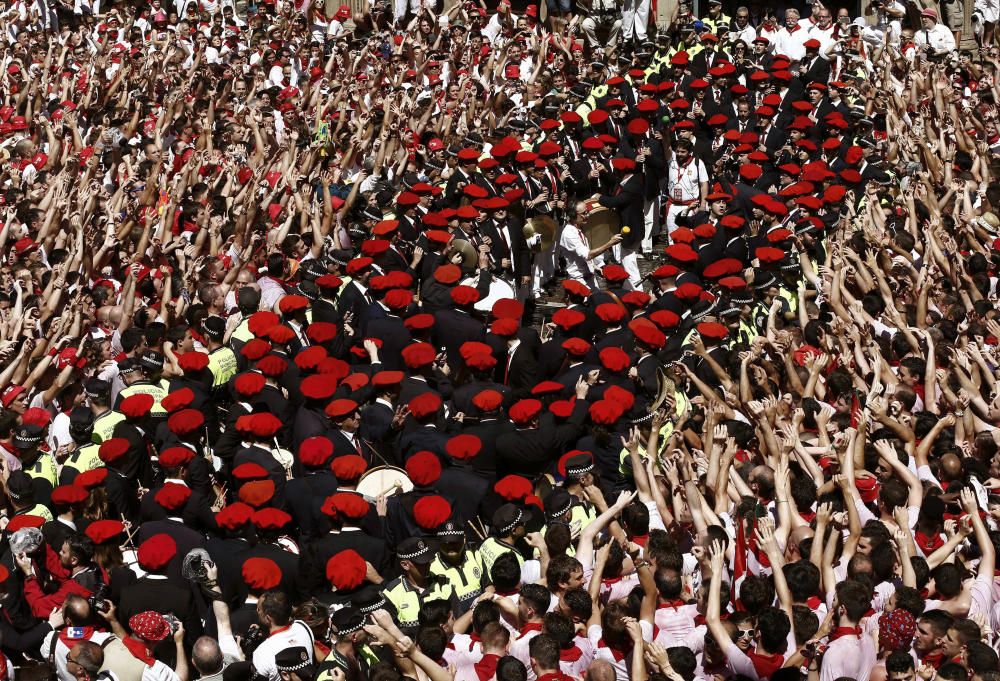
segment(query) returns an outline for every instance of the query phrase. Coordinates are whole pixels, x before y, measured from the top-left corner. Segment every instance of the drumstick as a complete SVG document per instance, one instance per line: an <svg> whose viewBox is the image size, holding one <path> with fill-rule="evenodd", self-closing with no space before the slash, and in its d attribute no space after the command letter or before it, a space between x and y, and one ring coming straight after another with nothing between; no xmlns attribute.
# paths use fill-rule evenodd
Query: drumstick
<svg viewBox="0 0 1000 681"><path fill-rule="evenodd" d="M485 541L486 537L474 523L471 519L467 522L480 541Z"/></svg>
<svg viewBox="0 0 1000 681"><path fill-rule="evenodd" d="M120 514L120 518L125 526L126 539L124 543L125 546L131 548L135 548L133 537L137 533L138 529L136 526L130 533L129 529L132 525L125 518L124 514Z"/></svg>

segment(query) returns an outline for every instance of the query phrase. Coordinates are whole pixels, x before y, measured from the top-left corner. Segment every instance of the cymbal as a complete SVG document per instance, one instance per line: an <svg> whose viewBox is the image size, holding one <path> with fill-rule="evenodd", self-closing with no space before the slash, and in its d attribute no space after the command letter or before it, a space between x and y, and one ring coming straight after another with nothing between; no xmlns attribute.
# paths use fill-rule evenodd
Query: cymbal
<svg viewBox="0 0 1000 681"><path fill-rule="evenodd" d="M545 251L551 248L554 242L557 229L557 224L554 219L548 216L535 216L527 221L523 228L523 234L526 240L537 234L541 235L540 243L535 247L531 249L535 252L540 252Z"/></svg>
<svg viewBox="0 0 1000 681"><path fill-rule="evenodd" d="M586 235L591 246L596 247L606 244L613 235L620 232L621 220L617 212L608 208L600 207L590 212L581 228Z"/></svg>
<svg viewBox="0 0 1000 681"><path fill-rule="evenodd" d="M475 267L478 262L478 258L476 250L469 241L462 239L453 239L449 245L449 249L453 252L460 252L462 255L462 264L463 268L470 269Z"/></svg>

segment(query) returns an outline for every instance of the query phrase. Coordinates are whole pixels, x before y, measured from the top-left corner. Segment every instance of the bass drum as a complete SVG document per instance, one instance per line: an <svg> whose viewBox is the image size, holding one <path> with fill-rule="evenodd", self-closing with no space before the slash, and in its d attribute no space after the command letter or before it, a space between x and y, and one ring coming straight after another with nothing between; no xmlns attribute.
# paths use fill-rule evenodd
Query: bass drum
<svg viewBox="0 0 1000 681"><path fill-rule="evenodd" d="M384 465L370 469L362 476L355 490L371 501L382 495L390 496L397 493L405 493L413 490L414 486L404 470L393 466Z"/></svg>
<svg viewBox="0 0 1000 681"><path fill-rule="evenodd" d="M514 287L506 281L495 276L492 276L489 292L487 296L479 300L474 306L477 311L489 313L492 309L497 300L505 298L516 298L516 293ZM463 285L476 288L478 281L478 277L470 277L460 282Z"/></svg>

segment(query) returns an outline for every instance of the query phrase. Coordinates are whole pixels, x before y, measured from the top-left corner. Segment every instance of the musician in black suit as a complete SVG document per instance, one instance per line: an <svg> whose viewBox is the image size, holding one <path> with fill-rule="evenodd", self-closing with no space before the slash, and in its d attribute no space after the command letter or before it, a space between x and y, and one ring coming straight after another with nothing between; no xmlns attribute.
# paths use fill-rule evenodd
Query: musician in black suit
<svg viewBox="0 0 1000 681"><path fill-rule="evenodd" d="M348 264L347 273L353 278L341 291L338 301L338 312L341 319L347 314L352 314L354 323L358 323L365 308L373 301L368 289L368 283L374 271L370 259L361 258L352 261Z"/></svg>
<svg viewBox="0 0 1000 681"><path fill-rule="evenodd" d="M457 286L450 291L454 307L439 310L434 313L435 319L432 335L433 343L436 348L443 348L446 352L448 365L452 371L459 371L465 364L458 350L462 344L469 341L481 341L485 334L485 328L482 322L474 317L475 309L474 305L480 298L477 290L467 286Z"/></svg>
<svg viewBox="0 0 1000 681"><path fill-rule="evenodd" d="M497 478L496 443L502 435L516 431L514 426L508 418L502 417L501 411L505 405L503 394L496 390L488 389L475 395L472 399L472 404L479 414L478 421L471 421L471 425L464 429L464 433L476 436L483 446L472 462L472 468L480 476L491 481Z"/></svg>
<svg viewBox="0 0 1000 681"><path fill-rule="evenodd" d="M538 381L538 370L537 365L540 343L537 334L524 333L516 326L510 324L509 335L502 336L506 339L506 346L504 355L500 357L497 367L497 380L510 388L514 401L530 396L531 389ZM498 320L493 327L493 333L499 335L498 327L507 325L505 320Z"/></svg>
<svg viewBox="0 0 1000 681"><path fill-rule="evenodd" d="M378 357L384 370L399 370L403 368L401 353L404 348L412 343L412 337L409 331L404 325L400 308L389 307L384 316L370 320L364 333L366 337L375 338L382 340L382 347L378 349Z"/></svg>
<svg viewBox="0 0 1000 681"><path fill-rule="evenodd" d="M333 427L325 434L333 444L333 458L345 455L361 455L370 465L379 460L371 447L360 435L361 414L357 402L349 399L336 399L328 405L325 411L330 418Z"/></svg>
<svg viewBox="0 0 1000 681"><path fill-rule="evenodd" d="M493 274L509 281L517 281L523 285L530 283L531 253L525 240L523 230L524 224L522 219L509 213L509 202L501 198L484 201L484 206L490 217L479 224L479 229L482 234L490 239L490 255Z"/></svg>
<svg viewBox="0 0 1000 681"><path fill-rule="evenodd" d="M335 555L346 549L353 549L375 568L384 579L392 578L392 553L383 539L371 536L360 529L359 522L367 514L369 504L359 495L343 492L332 496L327 503L336 511L336 520L330 520L333 530L310 541L303 547L300 555L298 581L303 593L316 596L329 592L329 586L325 578L327 562Z"/></svg>
<svg viewBox="0 0 1000 681"><path fill-rule="evenodd" d="M717 49L718 37L712 33L703 33L701 37L702 50L691 59L690 68L692 75L696 78L704 78L709 72L711 68L721 61L728 61L730 57L724 52Z"/></svg>
<svg viewBox="0 0 1000 681"><path fill-rule="evenodd" d="M570 417L564 423L558 424L551 412L540 413L540 403L529 401L514 404L510 411L510 416L517 426L515 431L501 436L497 441L496 448L498 470L532 477L547 471L561 453L569 450L582 433L583 424L587 414L587 404L584 400L589 389L585 381L575 386L577 399Z"/></svg>
<svg viewBox="0 0 1000 681"><path fill-rule="evenodd" d="M644 236L645 219L643 214L645 181L643 175L636 172L636 162L626 158L617 158L612 161L613 166L621 175L619 184L610 194L600 195L598 199L601 205L615 210L620 216L622 226L630 228L626 234L623 229L621 246L619 252L615 254L628 273L633 286L638 286L641 279L636 258Z"/></svg>
<svg viewBox="0 0 1000 681"><path fill-rule="evenodd" d="M329 530L329 519L320 511L325 500L338 490L338 481L330 469L329 464L333 451L333 444L328 438L317 436L304 441L297 449L301 473L286 483L286 506L299 531L300 540L304 541Z"/></svg>
<svg viewBox="0 0 1000 681"><path fill-rule="evenodd" d="M167 534L174 540L177 550L177 555L171 560L166 569L167 578L180 582L184 580L181 570L184 558L192 549L205 547L205 537L200 533L186 525L180 517L171 515L164 519L146 521L139 527L136 537L138 545L156 534Z"/></svg>
<svg viewBox="0 0 1000 681"><path fill-rule="evenodd" d="M167 567L178 555L178 549L172 537L164 534L150 536L140 545L137 552L139 565L147 574L123 589L117 610L119 621L126 622L135 614L152 610L162 614L172 614L183 623L185 631L185 647L189 651L203 630L191 587L186 580L176 580L168 576ZM174 641L169 637L158 645L154 651L154 657L172 665L176 651Z"/></svg>
<svg viewBox="0 0 1000 681"><path fill-rule="evenodd" d="M445 204L449 207L455 208L459 206L461 199L464 195L463 191L466 185L477 184L478 175L476 168L480 153L476 149L469 148L460 150L457 156L458 166L449 178L444 193Z"/></svg>

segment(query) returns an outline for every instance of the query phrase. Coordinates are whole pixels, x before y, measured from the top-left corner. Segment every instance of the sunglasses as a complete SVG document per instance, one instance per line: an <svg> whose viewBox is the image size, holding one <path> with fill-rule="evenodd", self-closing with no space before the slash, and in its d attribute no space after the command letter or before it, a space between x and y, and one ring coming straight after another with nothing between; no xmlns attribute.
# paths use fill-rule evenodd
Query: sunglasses
<svg viewBox="0 0 1000 681"><path fill-rule="evenodd" d="M755 628L748 629L744 629L738 628L737 630L738 638L749 637L753 637L755 633Z"/></svg>

